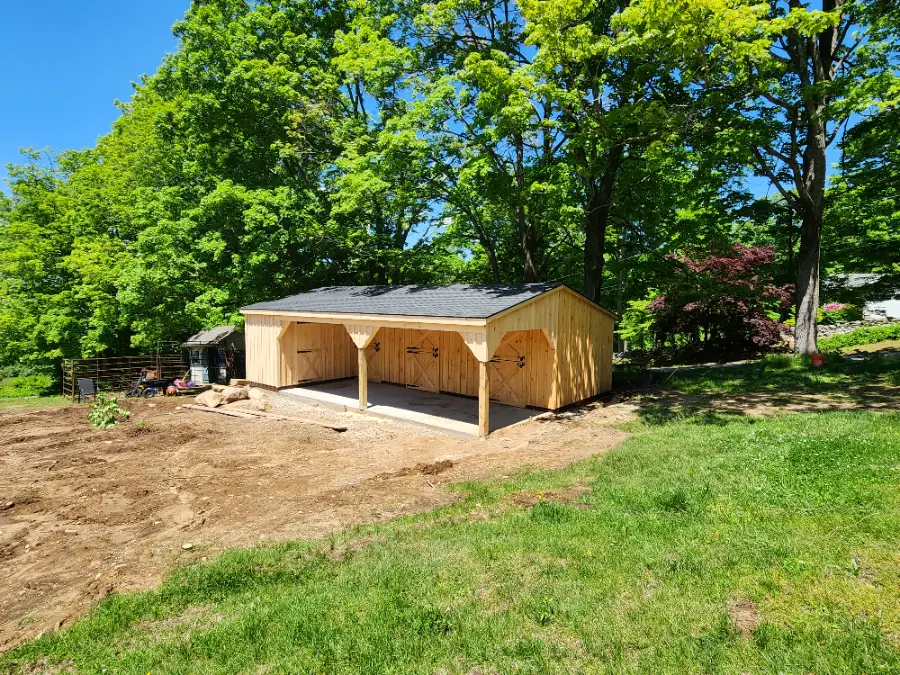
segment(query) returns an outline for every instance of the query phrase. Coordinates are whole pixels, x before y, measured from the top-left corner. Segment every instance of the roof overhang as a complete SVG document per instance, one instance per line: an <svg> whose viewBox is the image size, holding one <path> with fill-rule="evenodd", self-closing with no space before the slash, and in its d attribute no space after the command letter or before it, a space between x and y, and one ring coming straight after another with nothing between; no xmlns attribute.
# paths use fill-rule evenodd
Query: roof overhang
<svg viewBox="0 0 900 675"><path fill-rule="evenodd" d="M490 318L466 318L377 314L326 313L318 312L307 312L284 310L258 310L244 309L240 312L246 316L269 316L313 323L360 324L393 327L403 327L408 324L423 327L433 326L436 330L455 330L459 327L472 328L485 327Z"/></svg>

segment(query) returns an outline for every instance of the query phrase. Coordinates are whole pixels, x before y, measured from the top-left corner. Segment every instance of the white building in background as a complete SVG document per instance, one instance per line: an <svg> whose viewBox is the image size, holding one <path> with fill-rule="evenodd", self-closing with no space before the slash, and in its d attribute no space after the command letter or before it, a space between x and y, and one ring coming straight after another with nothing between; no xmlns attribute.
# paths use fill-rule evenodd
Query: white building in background
<svg viewBox="0 0 900 675"><path fill-rule="evenodd" d="M883 280L884 275L878 274L835 274L828 276L823 285L826 289L838 287L848 289L865 289L863 295L868 298L862 306L863 320L900 320L900 288L893 285L886 285Z"/></svg>

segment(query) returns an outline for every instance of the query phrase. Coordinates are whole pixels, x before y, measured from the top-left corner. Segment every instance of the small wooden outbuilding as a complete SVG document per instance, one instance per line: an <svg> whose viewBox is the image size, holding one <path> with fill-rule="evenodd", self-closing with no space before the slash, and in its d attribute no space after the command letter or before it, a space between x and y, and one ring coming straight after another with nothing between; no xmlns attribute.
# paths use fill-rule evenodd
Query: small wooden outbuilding
<svg viewBox="0 0 900 675"><path fill-rule="evenodd" d="M277 300L244 307L247 377L255 385L276 389L359 376L359 409L367 409L369 381L394 383L421 390L478 397L479 435L488 435L489 401L555 410L611 389L612 346L615 315L560 283L510 285L388 286L327 287Z"/></svg>

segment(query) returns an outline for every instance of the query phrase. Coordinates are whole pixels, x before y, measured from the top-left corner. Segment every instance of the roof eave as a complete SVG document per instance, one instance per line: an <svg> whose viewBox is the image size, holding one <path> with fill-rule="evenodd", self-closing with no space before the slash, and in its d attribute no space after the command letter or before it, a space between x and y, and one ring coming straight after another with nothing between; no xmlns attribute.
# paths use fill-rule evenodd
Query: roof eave
<svg viewBox="0 0 900 675"><path fill-rule="evenodd" d="M321 322L348 323L376 323L380 321L395 323L420 323L485 326L490 317L445 317L430 315L403 315L381 314L369 314L334 312L317 312L277 309L254 309L247 307L238 311L245 316L278 316L288 318L300 318L326 320Z"/></svg>

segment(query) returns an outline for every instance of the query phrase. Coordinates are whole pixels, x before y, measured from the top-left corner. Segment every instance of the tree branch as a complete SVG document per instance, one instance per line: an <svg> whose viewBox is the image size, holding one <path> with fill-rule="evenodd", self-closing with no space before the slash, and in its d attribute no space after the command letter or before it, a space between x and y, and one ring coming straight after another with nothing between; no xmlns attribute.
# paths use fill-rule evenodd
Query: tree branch
<svg viewBox="0 0 900 675"><path fill-rule="evenodd" d="M872 27L870 24L858 37L854 44L850 46L837 62L832 66L830 74L832 80L845 62L862 43L868 35Z"/></svg>
<svg viewBox="0 0 900 675"><path fill-rule="evenodd" d="M759 167L772 183L788 204L796 211L799 207L799 202L796 196L792 193L786 190L768 164L759 147L754 144L752 151L757 160Z"/></svg>

